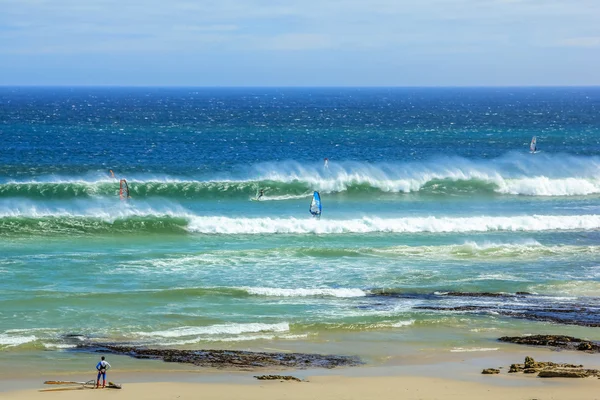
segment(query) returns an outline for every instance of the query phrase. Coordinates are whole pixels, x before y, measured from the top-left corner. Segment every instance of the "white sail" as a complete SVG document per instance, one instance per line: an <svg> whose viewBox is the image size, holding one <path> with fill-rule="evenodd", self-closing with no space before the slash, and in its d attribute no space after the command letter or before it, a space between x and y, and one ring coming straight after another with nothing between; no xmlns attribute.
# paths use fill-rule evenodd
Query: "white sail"
<svg viewBox="0 0 600 400"><path fill-rule="evenodd" d="M536 152L537 148L537 140L536 136L534 136L531 141L530 146L530 151L533 152L531 153Z"/></svg>

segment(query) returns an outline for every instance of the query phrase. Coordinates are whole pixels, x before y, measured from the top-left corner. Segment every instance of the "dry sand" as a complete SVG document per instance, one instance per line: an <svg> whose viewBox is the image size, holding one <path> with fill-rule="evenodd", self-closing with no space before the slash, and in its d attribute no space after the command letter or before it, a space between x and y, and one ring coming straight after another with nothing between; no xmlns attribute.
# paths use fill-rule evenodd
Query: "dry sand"
<svg viewBox="0 0 600 400"><path fill-rule="evenodd" d="M106 389L97 390L91 389L48 392L33 390L0 393L0 399L24 400L35 399L75 399L79 400L98 399L176 399L181 400L194 399L294 400L322 399L327 400L378 400L387 399L418 400L434 399L523 400L549 400L553 399L600 400L600 380L595 378L577 379L546 379L531 377L513 377L501 376L483 376L477 381L450 380L435 378L402 376L394 377L361 377L321 376L310 378L305 382L258 381L251 384L241 384L233 382L229 384L215 383L124 383L122 390Z"/></svg>

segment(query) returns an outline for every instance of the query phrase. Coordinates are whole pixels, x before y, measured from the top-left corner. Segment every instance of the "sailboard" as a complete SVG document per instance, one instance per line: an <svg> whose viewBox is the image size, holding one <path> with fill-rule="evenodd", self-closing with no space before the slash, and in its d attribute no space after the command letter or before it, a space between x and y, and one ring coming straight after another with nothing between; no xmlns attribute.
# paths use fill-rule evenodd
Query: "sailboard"
<svg viewBox="0 0 600 400"><path fill-rule="evenodd" d="M530 152L533 153L537 152L537 140L536 136L533 136L533 137L530 144Z"/></svg>
<svg viewBox="0 0 600 400"><path fill-rule="evenodd" d="M316 218L320 218L322 210L321 199L319 193L320 192L314 191L312 199L310 205L309 210L312 215Z"/></svg>
<svg viewBox="0 0 600 400"><path fill-rule="evenodd" d="M71 390L92 389L96 388L96 380L93 379L85 382L71 381L45 381L44 384L49 385L55 385L59 387L48 389L41 389L40 392L53 391L64 391ZM122 389L122 385L109 381L105 388L114 389Z"/></svg>
<svg viewBox="0 0 600 400"><path fill-rule="evenodd" d="M121 179L120 182L120 188L119 193L121 201L122 200L126 200L130 198L130 193L128 185L126 180L125 179Z"/></svg>

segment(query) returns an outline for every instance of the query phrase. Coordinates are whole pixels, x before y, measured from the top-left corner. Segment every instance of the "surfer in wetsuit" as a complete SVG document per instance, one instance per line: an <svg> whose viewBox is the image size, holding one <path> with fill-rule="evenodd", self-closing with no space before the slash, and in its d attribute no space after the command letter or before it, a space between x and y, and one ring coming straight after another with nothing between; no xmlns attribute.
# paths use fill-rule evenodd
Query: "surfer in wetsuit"
<svg viewBox="0 0 600 400"><path fill-rule="evenodd" d="M99 388L99 383L101 375L103 379L103 383L102 388L105 388L106 384L106 372L111 366L106 360L105 362L105 358L103 355L100 362L96 365L96 368L98 372L97 379L96 388Z"/></svg>
<svg viewBox="0 0 600 400"><path fill-rule="evenodd" d="M328 158L324 158L324 168L328 168Z"/></svg>
<svg viewBox="0 0 600 400"><path fill-rule="evenodd" d="M259 194L256 200L260 200L263 197L264 193L264 189L261 189L259 192Z"/></svg>

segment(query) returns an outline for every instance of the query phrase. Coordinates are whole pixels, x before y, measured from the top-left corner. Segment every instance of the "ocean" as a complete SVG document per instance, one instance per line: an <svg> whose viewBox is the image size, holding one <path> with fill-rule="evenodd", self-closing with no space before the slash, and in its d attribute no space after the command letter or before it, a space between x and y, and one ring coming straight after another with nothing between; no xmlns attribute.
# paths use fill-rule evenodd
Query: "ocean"
<svg viewBox="0 0 600 400"><path fill-rule="evenodd" d="M270 349L356 354L373 362L382 362L392 353L493 351L500 346L495 339L505 334L560 333L596 338L600 319L600 88L104 88L2 87L0 97L0 364L46 363L54 369L57 357L72 357L78 341L114 342L154 347ZM323 209L321 219L312 218L308 210L313 191L320 191ZM127 180L131 198L119 199L119 179ZM529 142L536 135L538 152L529 153Z"/></svg>

